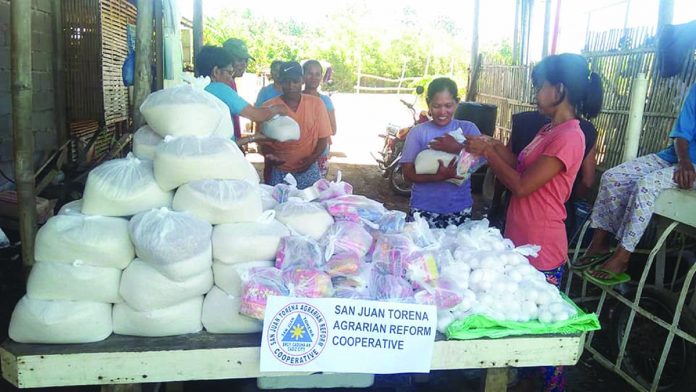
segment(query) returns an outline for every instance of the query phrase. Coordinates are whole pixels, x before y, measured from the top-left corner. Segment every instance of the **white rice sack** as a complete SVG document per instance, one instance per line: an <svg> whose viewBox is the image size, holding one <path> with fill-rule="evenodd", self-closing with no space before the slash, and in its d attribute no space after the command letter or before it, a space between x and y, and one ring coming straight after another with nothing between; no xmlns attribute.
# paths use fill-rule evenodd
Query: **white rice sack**
<svg viewBox="0 0 696 392"><path fill-rule="evenodd" d="M135 247L135 251L138 257L150 263L159 271L172 280L180 281L195 276L210 268L212 261L212 246L211 242L212 226L208 223L186 212L177 212L164 208L160 208L141 213L133 217L129 224L130 237Z"/></svg>
<svg viewBox="0 0 696 392"><path fill-rule="evenodd" d="M133 135L133 152L135 156L141 159L146 159L153 160L157 145L163 141L163 137L153 131L151 127L147 125L144 125L137 130Z"/></svg>
<svg viewBox="0 0 696 392"><path fill-rule="evenodd" d="M98 216L72 215L58 215L51 218L38 230L35 242L35 260L40 261L59 262L71 264L78 260L88 265L124 269L136 255L128 231L128 221L121 218Z"/></svg>
<svg viewBox="0 0 696 392"><path fill-rule="evenodd" d="M302 235L307 236L317 241L319 240L334 222L331 216L321 204L313 202L302 202L290 201L276 206L276 219L288 226L291 229Z"/></svg>
<svg viewBox="0 0 696 392"><path fill-rule="evenodd" d="M213 274L210 268L197 275L182 281L175 281L168 278L148 263L136 258L124 271L121 279L120 292L121 296L130 307L138 311L145 311L163 308L175 305L184 301L207 293L213 285Z"/></svg>
<svg viewBox="0 0 696 392"><path fill-rule="evenodd" d="M415 164L415 170L417 174L436 174L439 166L439 161L442 161L443 165L446 166L450 163L453 158L457 158L457 155L441 151L426 149L417 154L414 164Z"/></svg>
<svg viewBox="0 0 696 392"><path fill-rule="evenodd" d="M234 128L232 120L232 117L226 104L217 97L213 96L215 99L221 106L225 113L222 117L220 122L217 127L213 133L213 135L223 137L223 138L232 139L234 135Z"/></svg>
<svg viewBox="0 0 696 392"><path fill-rule="evenodd" d="M13 340L20 343L62 344L98 342L105 339L112 334L112 305L108 303L78 301L44 300L32 299L24 295L17 304L12 314L9 329L9 337Z"/></svg>
<svg viewBox="0 0 696 392"><path fill-rule="evenodd" d="M212 224L233 223L237 222L254 221L262 214L261 192L258 186L241 180L198 180L183 185L177 190L172 203L172 209L179 211L187 211L200 218Z"/></svg>
<svg viewBox="0 0 696 392"><path fill-rule="evenodd" d="M229 117L229 110L220 100L200 87L186 84L153 92L147 97L140 107L140 111L148 124L155 132L164 137L168 135L176 136L191 135L198 135L203 136L210 135L216 131L225 115Z"/></svg>
<svg viewBox="0 0 696 392"><path fill-rule="evenodd" d="M83 215L81 209L82 211L82 199L78 199L70 202L62 206L58 212L58 215Z"/></svg>
<svg viewBox="0 0 696 392"><path fill-rule="evenodd" d="M113 329L116 334L148 337L167 336L194 333L202 331L201 316L203 297L199 296L173 306L149 311L137 311L124 303L114 305L113 314Z"/></svg>
<svg viewBox="0 0 696 392"><path fill-rule="evenodd" d="M215 285L206 296L203 304L202 317L202 323L206 330L211 333L253 333L262 332L263 322L259 320L245 316L239 313L241 305L241 298L229 295Z"/></svg>
<svg viewBox="0 0 696 392"><path fill-rule="evenodd" d="M273 209L278 204L277 200L273 197L274 187L263 183L258 185L261 191L261 195L262 209L265 211Z"/></svg>
<svg viewBox="0 0 696 392"><path fill-rule="evenodd" d="M36 263L32 268L27 283L27 296L33 299L52 300L87 301L110 303L122 302L119 296L119 284L121 276L121 270L117 268L96 267L77 262L71 264L41 261Z"/></svg>
<svg viewBox="0 0 696 392"><path fill-rule="evenodd" d="M282 116L278 115L263 123L262 122L261 131L266 137L282 142L291 141L295 141L300 139L300 128L298 123L292 118L288 116Z"/></svg>
<svg viewBox="0 0 696 392"><path fill-rule="evenodd" d="M213 258L217 261L230 264L254 261L274 261L282 237L289 236L290 232L287 227L275 219L267 221L234 223L235 224L224 224L215 226L212 237L213 249Z"/></svg>
<svg viewBox="0 0 696 392"><path fill-rule="evenodd" d="M243 284L242 277L247 276L249 269L259 267L272 267L275 263L271 261L258 261L254 262L248 262L236 264L227 264L219 262L213 262L213 272L215 285L233 297L241 297Z"/></svg>
<svg viewBox="0 0 696 392"><path fill-rule="evenodd" d="M153 161L139 159L129 153L127 158L108 161L93 169L88 175L83 196L82 213L89 215L122 216L130 216L145 210L171 205L173 193L165 191L157 185L153 172Z"/></svg>
<svg viewBox="0 0 696 392"><path fill-rule="evenodd" d="M244 180L254 183L259 183L259 175L234 142L227 138L214 136L206 137L185 136L174 138L166 138L156 149L154 161L154 176L162 189L171 190L191 181L206 179L231 179Z"/></svg>

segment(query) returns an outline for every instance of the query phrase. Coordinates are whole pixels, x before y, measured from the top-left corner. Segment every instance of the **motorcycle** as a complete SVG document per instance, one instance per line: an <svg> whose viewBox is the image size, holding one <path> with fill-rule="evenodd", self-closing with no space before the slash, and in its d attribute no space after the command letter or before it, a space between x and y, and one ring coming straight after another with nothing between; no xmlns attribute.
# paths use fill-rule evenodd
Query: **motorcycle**
<svg viewBox="0 0 696 392"><path fill-rule="evenodd" d="M424 92L423 86L417 86L414 102L410 103L402 99L399 101L411 111L413 120L413 124L404 128L393 124L388 125L385 134L377 135L384 140L382 149L379 153L379 157L372 153L371 154L377 163L383 177L388 178L390 187L395 194L406 196L410 196L411 192L411 184L404 176L400 163L402 156L402 152L406 137L411 129L415 126L429 120L428 113L422 110L416 118L416 110L414 107L419 95Z"/></svg>

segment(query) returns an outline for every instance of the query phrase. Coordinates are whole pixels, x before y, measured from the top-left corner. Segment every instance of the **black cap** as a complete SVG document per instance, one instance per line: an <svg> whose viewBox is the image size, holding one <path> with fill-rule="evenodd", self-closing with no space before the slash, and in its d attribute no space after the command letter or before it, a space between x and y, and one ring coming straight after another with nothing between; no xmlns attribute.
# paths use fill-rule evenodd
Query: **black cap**
<svg viewBox="0 0 696 392"><path fill-rule="evenodd" d="M303 75L303 71L302 67L298 62L294 61L290 61L282 64L280 68L279 75L279 81L282 82L289 79L291 80L298 79L302 79Z"/></svg>

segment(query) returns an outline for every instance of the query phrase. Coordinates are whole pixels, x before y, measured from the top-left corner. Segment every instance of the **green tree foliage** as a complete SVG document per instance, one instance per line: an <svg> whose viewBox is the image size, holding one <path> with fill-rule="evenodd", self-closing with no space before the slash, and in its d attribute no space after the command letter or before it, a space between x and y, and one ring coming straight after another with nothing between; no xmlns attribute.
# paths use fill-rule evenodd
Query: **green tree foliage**
<svg viewBox="0 0 696 392"><path fill-rule="evenodd" d="M468 69L469 53L467 37L455 20L446 15L430 20L422 20L413 8L394 9L395 21L375 24L371 21L386 19L377 14L364 2L356 1L310 24L299 22L293 19L276 19L254 13L248 9L228 9L215 16L206 18L204 25L204 40L206 44L220 45L227 39L233 37L243 39L256 61L249 64L249 72L267 71L273 59L302 61L311 58L329 62L333 69L333 84L329 89L339 91L352 92L357 82L358 68L363 73L389 78L400 78L403 68L405 77L425 77L428 81L435 75L450 75L459 83L464 83ZM365 78L360 85L385 86L394 85Z"/></svg>

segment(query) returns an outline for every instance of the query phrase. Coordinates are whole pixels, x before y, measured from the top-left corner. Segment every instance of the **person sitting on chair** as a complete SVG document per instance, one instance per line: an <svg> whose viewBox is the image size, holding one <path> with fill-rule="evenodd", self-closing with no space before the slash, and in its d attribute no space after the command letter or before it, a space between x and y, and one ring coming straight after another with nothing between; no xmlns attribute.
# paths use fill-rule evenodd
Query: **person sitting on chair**
<svg viewBox="0 0 696 392"><path fill-rule="evenodd" d="M649 223L658 196L664 191L670 189L694 189L696 149L696 84L690 90L670 134L673 143L666 149L655 154L650 154L624 163L605 172L601 178L599 190L591 215L591 226L594 230L592 240L584 256L579 259L573 267L580 269L592 267L584 272L584 277L600 285L611 285L625 282L631 279L626 272L630 258ZM615 235L619 242L615 251L610 253L609 234Z"/></svg>

